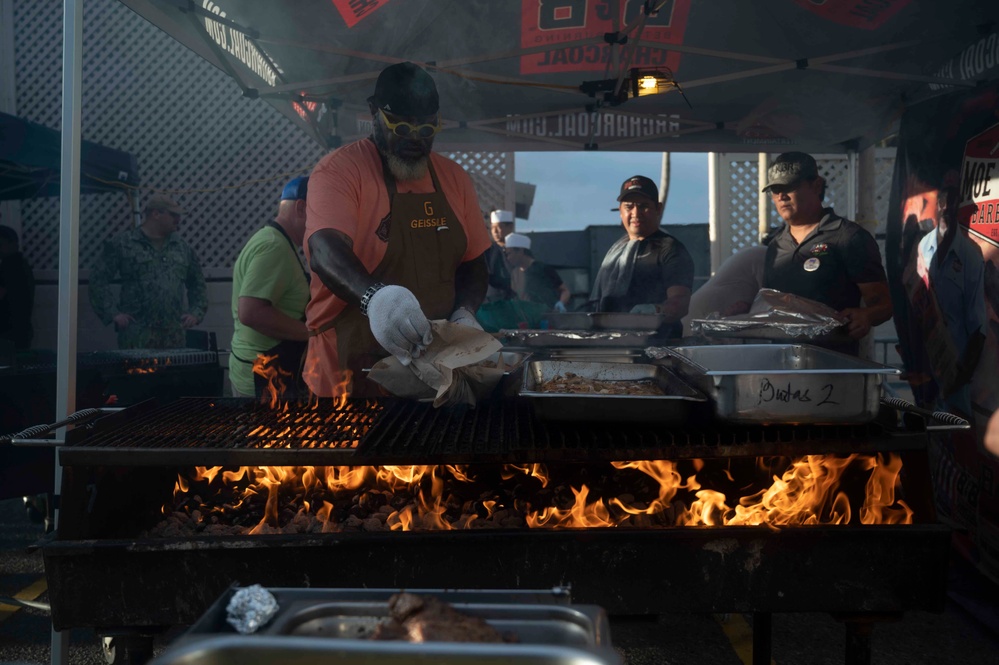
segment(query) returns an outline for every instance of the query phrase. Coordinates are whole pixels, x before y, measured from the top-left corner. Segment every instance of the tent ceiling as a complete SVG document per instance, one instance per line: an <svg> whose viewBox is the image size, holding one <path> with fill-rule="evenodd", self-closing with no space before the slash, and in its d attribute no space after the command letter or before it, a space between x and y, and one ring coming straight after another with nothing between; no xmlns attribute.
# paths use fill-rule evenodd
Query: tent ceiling
<svg viewBox="0 0 999 665"><path fill-rule="evenodd" d="M999 2L988 0L846 0L822 3L815 0L710 0L316 0L120 0L128 6L231 75L248 97L260 96L298 122L326 147L367 135L371 120L365 102L382 67L408 59L431 68L440 89L446 129L437 140L437 149L522 150L778 151L795 148L816 152L838 152L862 148L893 133L904 104L997 77ZM676 91L612 104L599 92L593 97L579 91L583 83L623 78L631 65L671 72L687 99ZM970 49L973 54L948 70L948 62Z"/></svg>
<svg viewBox="0 0 999 665"><path fill-rule="evenodd" d="M60 195L61 135L59 131L4 113L0 113L0 200L28 199L41 196L56 196ZM81 193L92 193L122 190L123 185L135 186L139 184L136 159L130 154L88 141L83 141L81 149Z"/></svg>

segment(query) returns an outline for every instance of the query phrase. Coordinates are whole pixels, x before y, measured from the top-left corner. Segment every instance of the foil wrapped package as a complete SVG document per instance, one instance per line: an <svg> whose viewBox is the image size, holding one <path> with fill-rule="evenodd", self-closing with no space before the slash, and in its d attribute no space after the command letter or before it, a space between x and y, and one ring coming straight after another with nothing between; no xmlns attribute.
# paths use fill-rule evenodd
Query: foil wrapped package
<svg viewBox="0 0 999 665"><path fill-rule="evenodd" d="M227 622L235 628L240 634L252 634L268 623L278 610L278 604L274 596L266 589L260 585L255 584L238 590L234 593L227 606Z"/></svg>
<svg viewBox="0 0 999 665"><path fill-rule="evenodd" d="M825 304L795 295L771 289L760 289L748 313L726 317L691 320L691 330L694 335L730 337L745 336L773 339L826 338L840 336L847 337L841 329L847 321L835 310Z"/></svg>

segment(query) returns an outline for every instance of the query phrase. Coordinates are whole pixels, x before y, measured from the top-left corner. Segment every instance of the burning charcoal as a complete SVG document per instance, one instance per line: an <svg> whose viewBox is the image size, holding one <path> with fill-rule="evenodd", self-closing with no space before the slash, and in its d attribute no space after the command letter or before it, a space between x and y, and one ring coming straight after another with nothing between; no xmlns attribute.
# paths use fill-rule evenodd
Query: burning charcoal
<svg viewBox="0 0 999 665"><path fill-rule="evenodd" d="M365 519L368 515L368 511L367 511L359 505L354 505L348 510L349 515L360 519Z"/></svg>
<svg viewBox="0 0 999 665"><path fill-rule="evenodd" d="M373 492L366 492L360 496L359 505L369 513L372 513L378 510L379 508L387 503L386 497L379 493Z"/></svg>
<svg viewBox="0 0 999 665"><path fill-rule="evenodd" d="M621 503L627 506L632 506L635 502L635 496L629 493L619 494L618 498Z"/></svg>
<svg viewBox="0 0 999 665"><path fill-rule="evenodd" d="M512 516L504 519L500 522L500 525L505 528L519 528L525 526L525 520L521 517L516 516Z"/></svg>
<svg viewBox="0 0 999 665"><path fill-rule="evenodd" d="M379 508L378 513L386 515L386 516L396 511L391 505L386 504Z"/></svg>
<svg viewBox="0 0 999 665"><path fill-rule="evenodd" d="M363 523L361 519L351 514L344 522L345 527L352 529L358 529Z"/></svg>
<svg viewBox="0 0 999 665"><path fill-rule="evenodd" d="M368 518L363 520L361 527L363 531L384 531L385 529L383 523L376 518Z"/></svg>
<svg viewBox="0 0 999 665"><path fill-rule="evenodd" d="M491 518L494 522L501 523L511 515L510 511L506 509L499 509L494 512Z"/></svg>

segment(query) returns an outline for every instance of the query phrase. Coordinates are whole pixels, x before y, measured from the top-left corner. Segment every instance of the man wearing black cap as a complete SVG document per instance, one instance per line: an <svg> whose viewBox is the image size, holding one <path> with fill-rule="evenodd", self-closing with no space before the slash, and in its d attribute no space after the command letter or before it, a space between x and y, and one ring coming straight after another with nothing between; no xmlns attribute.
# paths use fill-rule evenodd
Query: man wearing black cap
<svg viewBox="0 0 999 665"><path fill-rule="evenodd" d="M763 286L818 301L835 309L848 320L847 331L851 338L859 340L869 333L872 327L888 320L892 314L892 307L885 273L876 241L868 232L855 223L839 216L830 208L823 207L826 180L818 175L816 161L809 155L798 151L780 154L768 170L767 184L762 191L769 193L785 225L769 244L765 262ZM858 345L854 342L838 349L856 354Z"/></svg>
<svg viewBox="0 0 999 665"><path fill-rule="evenodd" d="M660 228L663 205L659 200L658 188L650 178L636 175L626 180L621 186L618 198L620 217L626 234L609 249L603 260L595 281L590 300L595 311L664 314L668 327L660 331L671 337L679 337L682 330L680 321L688 310L694 271L693 261L683 244Z"/></svg>
<svg viewBox="0 0 999 665"><path fill-rule="evenodd" d="M262 396L269 380L261 374L252 372L254 363L261 355L270 359L260 369L276 373L283 386L282 398L298 397L302 360L308 338L308 330L304 322L305 309L309 299L309 280L297 253L305 232L308 177L296 177L283 188L276 218L254 233L241 251L234 265L231 307L234 323L229 374L234 396Z"/></svg>
<svg viewBox="0 0 999 665"><path fill-rule="evenodd" d="M484 298L489 275L483 255L490 242L470 176L456 163L430 150L441 126L438 92L433 79L421 68L409 62L389 66L379 74L373 96L368 100L373 119L373 135L332 152L315 167L310 180L305 253L318 280L313 279L306 320L310 333L305 380L318 397L334 396L343 390L340 370L351 370L354 396L377 390L358 372L390 353L406 365L432 342L429 319L442 319L478 327L474 314Z"/></svg>

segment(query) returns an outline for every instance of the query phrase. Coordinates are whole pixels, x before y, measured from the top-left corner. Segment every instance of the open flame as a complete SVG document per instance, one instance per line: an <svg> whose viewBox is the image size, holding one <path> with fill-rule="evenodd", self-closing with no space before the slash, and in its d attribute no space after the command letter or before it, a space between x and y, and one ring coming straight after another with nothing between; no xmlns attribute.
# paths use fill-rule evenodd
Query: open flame
<svg viewBox="0 0 999 665"><path fill-rule="evenodd" d="M288 390L290 382L294 379L291 373L279 366L276 355L258 354L253 363L252 368L253 373L262 377L267 382L261 401L266 404L272 409L286 412L288 408L288 403L284 398ZM335 408L340 409L344 408L350 395L352 386L352 370L344 370L336 373L336 383L333 396ZM308 361L309 365L303 372L303 376L318 371L318 360L314 358ZM309 397L306 401L314 406L318 403L318 399L310 393Z"/></svg>
<svg viewBox="0 0 999 665"><path fill-rule="evenodd" d="M473 528L569 528L713 526L785 526L913 523L913 511L896 496L902 464L897 454L857 455L809 455L789 461L783 458L759 458L757 469L781 468L764 482L749 479L740 485L724 460L624 461L601 465L493 465L277 467L197 467L192 477L178 476L172 504L163 506L165 535L173 535L184 521L196 523L196 532L239 534L326 532L350 530L449 530ZM846 488L858 488L852 500Z"/></svg>

